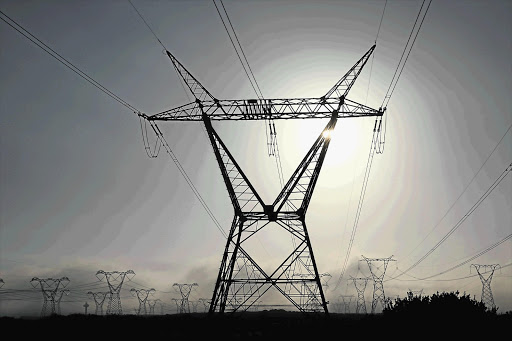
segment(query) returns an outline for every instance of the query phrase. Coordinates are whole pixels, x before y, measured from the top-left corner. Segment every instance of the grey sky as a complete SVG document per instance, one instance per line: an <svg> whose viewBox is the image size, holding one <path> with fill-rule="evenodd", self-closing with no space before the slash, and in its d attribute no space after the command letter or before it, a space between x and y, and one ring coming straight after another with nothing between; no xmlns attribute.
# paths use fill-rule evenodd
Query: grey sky
<svg viewBox="0 0 512 341"><path fill-rule="evenodd" d="M167 154L149 160L144 150L137 116L72 72L4 23L0 22L0 276L5 282L3 289L30 289L29 279L68 276L71 288L96 282L95 271L135 270L134 283L158 289L155 296L171 305L172 283L198 282L196 297L210 298L225 241ZM460 195L512 123L511 3L506 1L433 1L388 107L385 152L375 157L344 281L333 291L346 257L370 145L374 119L339 120L306 220L320 272L332 274L326 298L334 303L340 294L356 294L352 283L345 281L350 275L369 274L367 265L357 261L362 257L395 257L387 272L394 278L422 257L453 228L512 161L512 132L508 132L468 189L440 223L441 218ZM267 98L320 97L373 45L385 1L223 1L263 93ZM101 84L144 113L152 114L189 102L167 55L127 1L0 1L1 10ZM254 93L211 1L133 1L164 44L211 93L220 98L256 98ZM477 254L512 233L512 182L510 174L440 247L407 275L385 282L386 294L404 296L407 289L430 292L463 290L479 298L482 286L470 263L510 265L512 258L510 239L466 265L429 280L415 280L438 274ZM388 0L372 64L366 66L348 97L378 109L385 95L422 1ZM200 123L163 122L158 125L192 181L225 230L229 228L233 212L223 181ZM264 123L218 122L213 124L263 198L271 200L280 190L274 159L267 156ZM289 177L326 122L276 121L284 177ZM492 285L495 301L502 312L512 310L511 267L496 272ZM0 301L0 314L38 313L42 302L36 293L26 302ZM262 260L278 252L280 239L262 233ZM85 295L69 296L65 312L82 312ZM133 297L125 305L138 306ZM365 293L371 301L371 287Z"/></svg>

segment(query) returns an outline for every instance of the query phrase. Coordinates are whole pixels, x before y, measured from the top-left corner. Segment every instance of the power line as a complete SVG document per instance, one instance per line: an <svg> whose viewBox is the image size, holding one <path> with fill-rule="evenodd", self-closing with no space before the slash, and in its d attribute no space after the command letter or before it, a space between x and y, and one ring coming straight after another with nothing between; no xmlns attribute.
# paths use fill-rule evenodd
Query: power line
<svg viewBox="0 0 512 341"><path fill-rule="evenodd" d="M246 74L250 82L253 89L256 94L260 99L264 97L255 78L249 63L247 59L233 27L230 20L224 5L221 0L221 3L234 35L238 43L239 48L241 51L247 65L247 69L246 67L229 31L225 22L215 1L216 0L212 0L230 40L232 44ZM252 77L248 74L251 73Z"/></svg>
<svg viewBox="0 0 512 341"><path fill-rule="evenodd" d="M345 273L355 236L364 200L369 177L373 160L375 153L377 141L377 137L380 132L380 124L381 120L376 119L374 125L372 140L366 166L365 173L362 186L359 200L354 221L354 223L345 259L342 270L334 290L337 289Z"/></svg>
<svg viewBox="0 0 512 341"><path fill-rule="evenodd" d="M115 100L135 113L141 112L134 107L106 88L73 64L63 57L53 49L36 37L7 15L2 11L0 9L0 13L5 17L0 17L0 19L33 43L58 61L81 77L88 82Z"/></svg>
<svg viewBox="0 0 512 341"><path fill-rule="evenodd" d="M512 162L500 175L478 200L468 211L452 228L442 239L423 256L415 263L402 273L406 273L418 265L432 253L447 239L452 235L455 231L479 206L487 197L512 170Z"/></svg>
<svg viewBox="0 0 512 341"><path fill-rule="evenodd" d="M478 170L456 199L441 218L428 234L425 237L409 254L406 258L410 256L430 235L440 224L452 209L458 201L466 191L473 182L482 169L489 159L493 154L504 138L510 130L512 126L511 124L501 138L497 143L493 149L484 161Z"/></svg>
<svg viewBox="0 0 512 341"><path fill-rule="evenodd" d="M151 152L147 135L146 124L143 128L141 121L141 128L146 151L150 157L156 157L161 146L163 146L167 153L176 165L195 195L214 223L223 235L227 238L227 236L215 216L206 203L197 189L167 142L161 131L154 121L151 121L150 124L156 135L158 144L155 144L153 152ZM164 49L167 52L168 50L142 15L130 0L128 0L138 15L156 39ZM176 69L175 70L181 83L181 78ZM146 115L139 115L139 117L143 117L146 122ZM186 94L188 95L184 87L183 87Z"/></svg>
<svg viewBox="0 0 512 341"><path fill-rule="evenodd" d="M390 86L389 86L381 106L383 108L387 107L387 106L398 81L400 77L415 41L420 30L431 3L433 0L429 0L429 2L422 19L407 53L407 54L400 70L400 65L401 62L407 50L407 47L412 36L417 23L423 8L425 0L423 0L422 4L419 11L412 29L406 44L403 52L391 81ZM395 82L395 77L399 69L400 71Z"/></svg>

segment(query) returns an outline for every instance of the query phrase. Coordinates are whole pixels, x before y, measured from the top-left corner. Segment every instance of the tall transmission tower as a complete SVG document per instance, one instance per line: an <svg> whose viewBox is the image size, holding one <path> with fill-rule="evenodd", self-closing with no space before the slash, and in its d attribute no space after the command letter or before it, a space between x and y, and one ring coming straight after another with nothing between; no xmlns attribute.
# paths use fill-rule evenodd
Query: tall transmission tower
<svg viewBox="0 0 512 341"><path fill-rule="evenodd" d="M485 265L475 264L471 264L470 268L470 272L473 267L475 268L480 278L482 285L481 302L485 304L488 309L494 309L496 308L491 288L491 283L494 272L496 268L500 267L500 264Z"/></svg>
<svg viewBox="0 0 512 341"><path fill-rule="evenodd" d="M366 314L367 312L365 298L364 293L368 282L370 278L366 277L352 277L351 275L351 278L355 287L357 292L356 311L357 314Z"/></svg>
<svg viewBox="0 0 512 341"><path fill-rule="evenodd" d="M120 292L125 279L131 280L135 275L134 270L130 270L123 272L115 271L107 272L100 270L96 273L96 277L100 280L105 279L109 287L109 300L106 315L122 315L122 310Z"/></svg>
<svg viewBox="0 0 512 341"><path fill-rule="evenodd" d="M85 315L89 314L88 313L88 309L89 305L86 301L83 306L85 311L84 312Z"/></svg>
<svg viewBox="0 0 512 341"><path fill-rule="evenodd" d="M55 315L59 313L60 308L57 307L56 303L60 302L61 295L61 289L65 288L70 282L69 278L65 277L58 279L49 278L45 279L34 277L30 282L35 289L38 285L39 286L43 295L43 306L41 312L41 317Z"/></svg>
<svg viewBox="0 0 512 341"><path fill-rule="evenodd" d="M182 284L174 283L173 286L176 291L181 294L181 299L179 303L179 313L190 313L189 297L194 287L199 285L197 283L187 284Z"/></svg>
<svg viewBox="0 0 512 341"><path fill-rule="evenodd" d="M154 288L148 289L137 289L133 288L129 291L133 294L132 295L137 297L139 302L139 307L137 313L137 315L147 315L146 302L149 296L149 295L153 295L156 290Z"/></svg>
<svg viewBox="0 0 512 341"><path fill-rule="evenodd" d="M385 295L383 281L386 270L388 265L390 261L397 261L391 258L394 256L386 258L367 258L364 256L362 256L364 261L366 261L372 276L374 284L373 296L372 301L372 308L371 313L374 314L377 306L380 301L382 309L384 309L387 303ZM380 266L376 265L380 263Z"/></svg>
<svg viewBox="0 0 512 341"><path fill-rule="evenodd" d="M96 306L95 313L97 315L103 315L103 305L106 298L109 293L110 292L93 292L89 291L87 294L92 296Z"/></svg>
<svg viewBox="0 0 512 341"><path fill-rule="evenodd" d="M234 215L227 239L209 309L210 313L244 311L248 309L272 288L285 297L298 311L305 312L328 311L326 302L309 235L305 223L306 215L331 139L331 133L339 118L382 116L384 112L347 99L347 95L375 48L374 44L325 95L318 98L256 99L218 100L168 51L166 52L177 72L195 98L193 102L152 115L139 114L149 122L161 142L165 140L155 121L196 121L204 124L234 211ZM224 120L240 121L288 119L329 119L329 121L271 205L264 202L214 128L212 122ZM250 249L250 239L269 226L275 227L272 231L280 230L290 234L292 241L286 255L276 268L266 269L259 265Z"/></svg>

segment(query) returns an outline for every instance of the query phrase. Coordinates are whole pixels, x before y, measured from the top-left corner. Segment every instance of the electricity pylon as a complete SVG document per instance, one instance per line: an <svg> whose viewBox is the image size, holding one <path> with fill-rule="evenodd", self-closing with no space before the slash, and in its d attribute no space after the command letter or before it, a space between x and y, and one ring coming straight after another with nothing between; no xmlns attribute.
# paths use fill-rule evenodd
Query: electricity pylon
<svg viewBox="0 0 512 341"><path fill-rule="evenodd" d="M85 302L83 306L85 310L84 313L86 316L87 314L88 308L89 306L87 302Z"/></svg>
<svg viewBox="0 0 512 341"><path fill-rule="evenodd" d="M182 300L183 299L174 298L170 299L175 302L176 306L176 313L179 314L180 312L181 307L182 303L181 304Z"/></svg>
<svg viewBox="0 0 512 341"><path fill-rule="evenodd" d="M487 265L471 264L470 269L470 273L473 266L475 268L481 280L482 284L481 302L485 304L488 309L494 309L496 308L491 288L491 283L494 272L496 268L501 266L498 264ZM488 273L487 277L483 276ZM482 269L482 272L479 270Z"/></svg>
<svg viewBox="0 0 512 341"><path fill-rule="evenodd" d="M327 289L329 287L328 283L329 281L332 277L333 276L328 273L322 273L324 274L320 274L320 276L323 288Z"/></svg>
<svg viewBox="0 0 512 341"><path fill-rule="evenodd" d="M106 298L109 293L110 292L93 292L89 291L87 294L92 296L96 306L95 313L97 315L103 315L103 305Z"/></svg>
<svg viewBox="0 0 512 341"><path fill-rule="evenodd" d="M354 296L352 295L341 295L339 296L342 300L343 305L344 309L344 313L346 314L349 314L350 312L350 304Z"/></svg>
<svg viewBox="0 0 512 341"><path fill-rule="evenodd" d="M155 304L156 306L157 302L160 302L160 299L157 299L153 300L147 300L148 305L150 309L149 315L153 315L155 314L154 309L155 311ZM162 316L163 314L163 305L162 307Z"/></svg>
<svg viewBox="0 0 512 341"><path fill-rule="evenodd" d="M374 282L374 286L372 302L372 308L371 313L374 314L378 303L380 302L383 310L386 306L386 299L384 289L383 280L389 261L397 261L391 258L394 256L387 258L367 258L362 256L367 263L371 273ZM381 263L381 266L376 266L375 263Z"/></svg>
<svg viewBox="0 0 512 341"><path fill-rule="evenodd" d="M134 270L130 270L123 272L115 271L107 272L100 270L96 273L96 277L101 281L104 277L106 280L109 287L109 300L106 315L122 315L122 310L120 292L125 279L131 280L135 275Z"/></svg>
<svg viewBox="0 0 512 341"><path fill-rule="evenodd" d="M137 313L137 315L147 315L146 302L149 296L149 295L153 295L156 290L154 288L148 289L137 289L133 288L129 291L133 294L132 295L137 297L139 302L139 307Z"/></svg>
<svg viewBox="0 0 512 341"><path fill-rule="evenodd" d="M207 312L209 308L210 304L210 300L205 298L199 298L198 300L203 304L204 308L204 312Z"/></svg>
<svg viewBox="0 0 512 341"><path fill-rule="evenodd" d="M370 278L366 277L354 277L350 276L353 282L357 292L356 311L357 314L365 314L367 313L364 293L367 285L367 283Z"/></svg>
<svg viewBox="0 0 512 341"><path fill-rule="evenodd" d="M181 294L181 300L179 308L179 313L190 313L189 298L191 292L193 288L194 287L199 285L197 283L187 284L182 284L174 283L173 286L176 291Z"/></svg>
<svg viewBox="0 0 512 341"><path fill-rule="evenodd" d="M64 295L69 295L69 290L65 289L61 289L56 292L56 300L55 298L56 304L56 310L58 315L61 315L61 311L60 304L61 300Z"/></svg>
<svg viewBox="0 0 512 341"><path fill-rule="evenodd" d="M423 289L418 290L414 290L408 289L409 291L407 292L409 292L414 296L421 297L423 293Z"/></svg>
<svg viewBox="0 0 512 341"><path fill-rule="evenodd" d="M41 317L59 314L61 309L57 307L56 303L61 301L62 294L61 290L66 287L69 283L69 278L65 277L58 279L49 278L45 279L41 279L34 277L30 282L35 289L38 285L41 289L43 296L43 306L41 312Z"/></svg>
<svg viewBox="0 0 512 341"><path fill-rule="evenodd" d="M338 118L379 116L381 121L384 112L347 99L348 93L374 50L375 44L363 56L324 96L317 98L222 100L215 98L169 51L165 51L177 72L195 98L193 102L149 116L140 112L139 115L149 121L156 135L163 141L163 136L155 121L198 121L204 124L234 211L234 215L227 239L210 305L209 312L231 312L247 310L272 288L279 292L301 312L328 311L326 302L309 235L306 226L306 215L334 129ZM330 119L272 204L264 202L212 125L212 121L233 120L319 119ZM251 254L249 240L264 228L275 227L272 231L280 230L290 234L292 238L292 245L288 245L287 255L277 268L264 269Z"/></svg>

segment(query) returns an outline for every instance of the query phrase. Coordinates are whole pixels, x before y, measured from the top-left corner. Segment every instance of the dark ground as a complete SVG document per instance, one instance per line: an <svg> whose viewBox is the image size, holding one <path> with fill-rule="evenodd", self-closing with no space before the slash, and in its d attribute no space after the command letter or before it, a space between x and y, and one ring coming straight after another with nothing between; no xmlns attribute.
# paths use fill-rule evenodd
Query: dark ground
<svg viewBox="0 0 512 341"><path fill-rule="evenodd" d="M323 314L305 314L273 310L271 311L248 312L238 315L226 314L222 315L192 314L144 316L127 315L111 316L84 315L80 314L39 318L22 318L0 317L0 329L3 340L6 335L13 335L14 339L25 340L29 337L41 337L45 339L77 339L97 338L101 340L117 337L149 339L162 336L171 339L203 340L216 338L245 340L249 339L284 340L318 340L329 337L344 338L348 336L358 336L364 339L382 337L386 340L390 338L407 340L428 337L434 337L442 339L468 337L472 340L478 337L500 336L509 334L512 326L512 314L498 314L489 319L461 320L456 317L438 319L434 316L416 316L400 317L381 314L338 314L332 313L327 316Z"/></svg>

